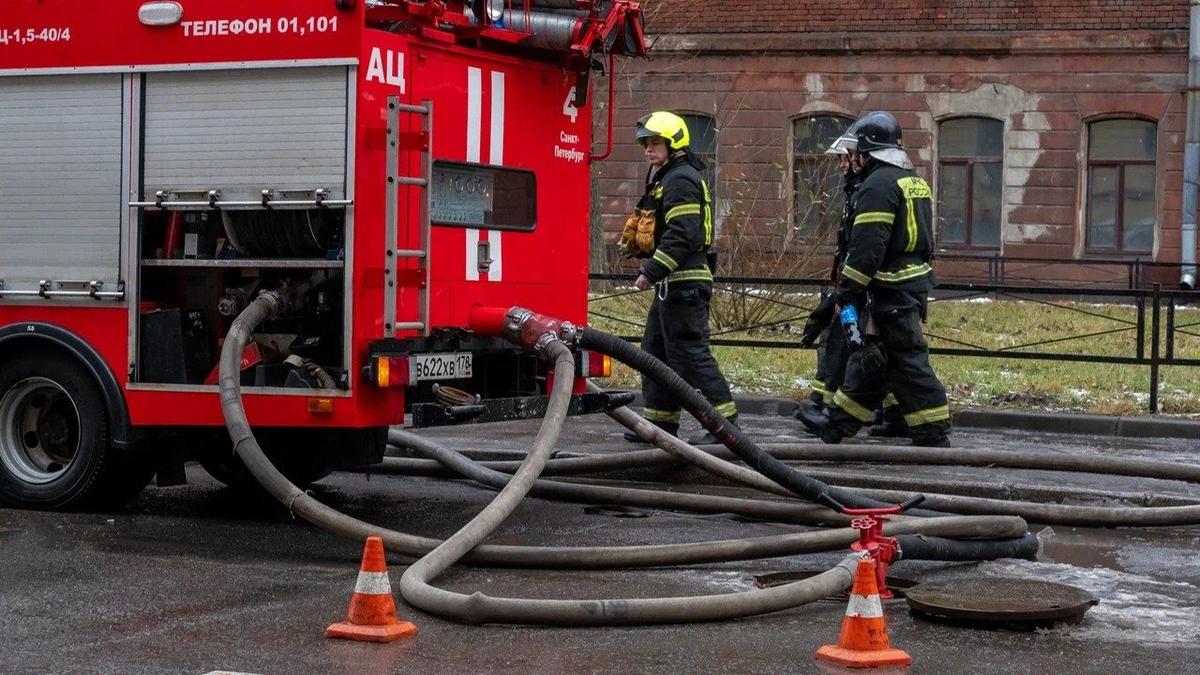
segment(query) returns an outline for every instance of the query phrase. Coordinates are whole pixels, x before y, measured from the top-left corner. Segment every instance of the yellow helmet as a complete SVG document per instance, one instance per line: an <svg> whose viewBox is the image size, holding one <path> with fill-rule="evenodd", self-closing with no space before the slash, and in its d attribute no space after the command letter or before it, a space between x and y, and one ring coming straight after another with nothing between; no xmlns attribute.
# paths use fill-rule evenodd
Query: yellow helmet
<svg viewBox="0 0 1200 675"><path fill-rule="evenodd" d="M660 137L664 139L671 150L682 150L690 145L690 135L685 120L678 115L667 111L655 111L639 119L636 124L636 132L635 139L640 143L645 144L647 138Z"/></svg>

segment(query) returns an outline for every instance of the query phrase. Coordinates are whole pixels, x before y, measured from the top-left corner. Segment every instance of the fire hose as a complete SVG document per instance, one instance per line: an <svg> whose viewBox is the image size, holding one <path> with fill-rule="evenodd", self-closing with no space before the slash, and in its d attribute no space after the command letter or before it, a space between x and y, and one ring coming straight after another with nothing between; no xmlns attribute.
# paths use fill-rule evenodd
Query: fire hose
<svg viewBox="0 0 1200 675"><path fill-rule="evenodd" d="M850 586L853 555L825 574L776 588L714 596L679 598L595 600L538 600L491 598L478 593L467 596L437 589L427 583L459 559L486 564L568 567L627 566L625 561L659 555L661 564L679 564L683 553L695 554L717 545L728 549L758 543L780 544L780 537L657 546L605 547L536 547L479 545L527 493L549 456L561 428L572 385L574 364L569 351L555 338L525 332L522 343L553 359L556 376L546 417L529 456L499 496L467 526L444 542L377 527L327 507L289 482L263 454L252 432L240 397L239 358L255 327L287 307L289 294L273 291L262 294L234 320L221 353L220 382L222 408L236 453L264 488L296 515L324 529L357 539L378 533L390 549L413 557L430 553L406 572L400 586L406 598L418 606L462 620L580 625L649 623L722 619L768 612L804 604ZM1025 530L1024 521L1012 518L967 517L891 522L887 530L950 537L1011 537ZM856 535L851 529L790 535L792 543L844 545Z"/></svg>
<svg viewBox="0 0 1200 675"><path fill-rule="evenodd" d="M963 448L945 449L881 445L761 444L763 450L784 461L839 461L967 467L1032 469L1061 472L1078 472L1134 478L1150 478L1200 484L1200 466L1160 461L992 450L985 448ZM1144 506L1200 504L1199 498L1036 485L977 483L972 481L891 478L809 468L807 472L813 476L823 476L832 481L855 481L857 487L873 485L896 485L910 491L923 491L930 485L955 488L1009 499L1014 493L1031 492L1048 499L1075 497L1141 502ZM675 448L688 446L676 437L665 434L625 407L609 412L613 418L635 431L646 429L646 439L656 444L667 443L670 456L657 449L632 451L611 455L592 455L555 458L548 461L543 476L566 476L682 465L682 460L674 456ZM455 473L434 460L400 457L386 457L383 464L372 468L376 472L437 477L451 476ZM516 461L480 461L480 465L499 471L513 472L520 463ZM721 447L693 450L719 460L736 459L736 455ZM761 485L757 481L744 483L779 495L783 489L772 483Z"/></svg>

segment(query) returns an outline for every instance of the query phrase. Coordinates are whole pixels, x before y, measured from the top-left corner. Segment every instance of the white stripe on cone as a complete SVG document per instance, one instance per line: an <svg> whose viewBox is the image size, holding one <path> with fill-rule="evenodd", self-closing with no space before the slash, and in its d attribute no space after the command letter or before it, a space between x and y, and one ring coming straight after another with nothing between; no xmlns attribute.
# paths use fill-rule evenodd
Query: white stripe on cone
<svg viewBox="0 0 1200 675"><path fill-rule="evenodd" d="M881 601L878 595L873 595L865 597L860 595L852 594L850 597L846 612L846 617L871 618L882 618L883 616Z"/></svg>
<svg viewBox="0 0 1200 675"><path fill-rule="evenodd" d="M360 571L357 580L354 592L358 594L375 595L390 595L391 591L389 578L387 573L383 572L374 572Z"/></svg>

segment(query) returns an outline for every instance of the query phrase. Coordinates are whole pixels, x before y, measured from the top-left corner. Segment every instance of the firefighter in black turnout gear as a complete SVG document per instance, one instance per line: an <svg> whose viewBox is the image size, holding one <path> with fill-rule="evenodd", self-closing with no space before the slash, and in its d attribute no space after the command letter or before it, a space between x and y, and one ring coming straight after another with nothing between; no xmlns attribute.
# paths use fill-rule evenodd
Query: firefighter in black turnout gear
<svg viewBox="0 0 1200 675"><path fill-rule="evenodd" d="M620 244L622 254L644 258L636 284L641 290L655 289L640 348L665 362L693 387L700 391L720 414L736 425L737 412L729 386L712 354L709 342L709 311L713 285L710 251L713 241L711 198L701 173L706 166L689 150L690 135L684 120L671 112L657 111L638 120L635 139L642 144L651 167L645 193L633 215L628 219ZM677 434L681 416L681 403L651 380L643 376L644 418L671 434ZM694 444L709 444L719 442L711 433L688 441ZM630 431L625 437L633 443L643 440Z"/></svg>
<svg viewBox="0 0 1200 675"><path fill-rule="evenodd" d="M913 172L911 163L902 147L900 127L888 112L871 112L860 120L856 134L864 167L862 184L856 194L851 234L846 258L835 294L837 317L852 351L843 383L835 394L826 421L803 418L806 425L826 442L835 443L858 432L873 416L889 389L897 399L915 445L948 446L950 425L946 393L928 361L928 346L920 327L926 312L928 292L933 288L931 191L927 183Z"/></svg>
<svg viewBox="0 0 1200 675"><path fill-rule="evenodd" d="M848 353L848 348L841 327L834 324L834 299L831 294L823 297L806 322L800 343L802 347L810 347L819 340L816 379L812 385L813 392L809 400L801 402L801 411L797 413L798 419L801 414L818 415L832 399L843 379ZM858 143L852 126L834 141L825 154L838 157L843 173L843 213L836 235L836 245L830 281L837 282L849 243L850 226L853 218L853 199L861 181L861 168L848 151Z"/></svg>

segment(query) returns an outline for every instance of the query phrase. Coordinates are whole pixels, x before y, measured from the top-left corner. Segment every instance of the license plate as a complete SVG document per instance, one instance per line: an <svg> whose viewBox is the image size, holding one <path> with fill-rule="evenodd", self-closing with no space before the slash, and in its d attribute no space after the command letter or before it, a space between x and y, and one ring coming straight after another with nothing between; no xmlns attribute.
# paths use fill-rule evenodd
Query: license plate
<svg viewBox="0 0 1200 675"><path fill-rule="evenodd" d="M412 354L410 363L415 381L430 380L440 380L463 379L471 378L473 374L473 354L469 352L458 352L454 353L438 353Z"/></svg>

